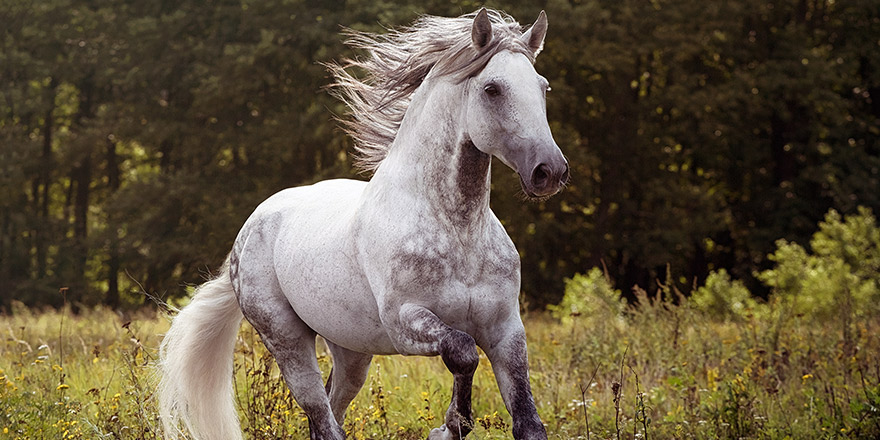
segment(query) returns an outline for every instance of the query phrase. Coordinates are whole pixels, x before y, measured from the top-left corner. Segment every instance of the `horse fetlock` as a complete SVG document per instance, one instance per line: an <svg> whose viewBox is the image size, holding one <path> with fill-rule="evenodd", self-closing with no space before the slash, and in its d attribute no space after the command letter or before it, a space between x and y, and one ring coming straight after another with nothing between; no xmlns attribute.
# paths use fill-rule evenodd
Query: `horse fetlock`
<svg viewBox="0 0 880 440"><path fill-rule="evenodd" d="M306 404L301 406L306 414L309 426L311 440L345 440L345 432L332 416L332 414L327 413L310 405Z"/></svg>
<svg viewBox="0 0 880 440"><path fill-rule="evenodd" d="M461 331L453 331L440 342L440 354L446 366L452 374L469 375L473 375L479 363L479 357L473 337Z"/></svg>
<svg viewBox="0 0 880 440"><path fill-rule="evenodd" d="M337 426L333 426L328 429L322 429L315 425L310 422L310 438L314 440L345 440L345 434L341 427Z"/></svg>
<svg viewBox="0 0 880 440"><path fill-rule="evenodd" d="M536 414L535 417L524 420L520 419L518 422L515 418L513 425L513 436L515 440L547 440L548 438L545 428Z"/></svg>
<svg viewBox="0 0 880 440"><path fill-rule="evenodd" d="M457 440L452 431L444 424L441 427L432 429L428 436L428 440Z"/></svg>
<svg viewBox="0 0 880 440"><path fill-rule="evenodd" d="M451 405L445 416L445 423L444 425L448 431L450 431L455 439L462 439L468 435L473 430L474 424L473 417L469 407L465 410L468 414L462 414L457 407L455 408Z"/></svg>

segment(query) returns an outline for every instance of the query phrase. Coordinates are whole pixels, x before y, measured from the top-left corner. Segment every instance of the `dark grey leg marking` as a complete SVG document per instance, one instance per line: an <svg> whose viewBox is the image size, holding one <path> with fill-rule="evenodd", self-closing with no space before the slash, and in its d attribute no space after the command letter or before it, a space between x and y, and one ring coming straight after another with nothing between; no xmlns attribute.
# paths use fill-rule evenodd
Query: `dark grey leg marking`
<svg viewBox="0 0 880 440"><path fill-rule="evenodd" d="M453 391L451 402L445 416L446 429L452 430L453 438L463 438L469 434L473 428L472 404L472 390L473 376L478 365L479 359L474 339L465 333L453 329L441 342L440 353L445 365L454 376Z"/></svg>
<svg viewBox="0 0 880 440"><path fill-rule="evenodd" d="M498 382L499 387L513 422L513 435L516 440L547 440L546 431L538 415L531 390L528 375L528 361L525 336L523 332L517 332L500 341L495 347L490 347L487 352Z"/></svg>
<svg viewBox="0 0 880 440"><path fill-rule="evenodd" d="M461 331L451 328L431 312L423 307L407 304L400 310L401 342L408 350L403 351L409 354L430 355L439 354L447 368L454 375L453 393L450 405L445 416L446 429L450 431L454 439L464 438L472 430L473 424L471 397L473 377L479 362L479 358L473 337Z"/></svg>
<svg viewBox="0 0 880 440"><path fill-rule="evenodd" d="M509 342L513 381L512 404L513 432L514 439L548 438L542 422L538 416L530 386L528 374L528 362L525 335L520 334Z"/></svg>

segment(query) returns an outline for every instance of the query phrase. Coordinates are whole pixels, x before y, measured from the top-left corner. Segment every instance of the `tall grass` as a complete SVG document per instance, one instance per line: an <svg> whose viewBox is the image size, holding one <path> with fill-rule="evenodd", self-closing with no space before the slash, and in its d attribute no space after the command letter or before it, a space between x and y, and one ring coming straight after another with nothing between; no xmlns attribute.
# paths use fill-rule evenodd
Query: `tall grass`
<svg viewBox="0 0 880 440"><path fill-rule="evenodd" d="M712 319L684 302L678 305L662 300L662 288L655 293L642 292L643 302L638 307L576 314L563 322L547 313L532 313L525 317L530 349L531 379L538 407L552 439L720 438L878 438L880 434L880 344L876 336L880 326L876 316L854 316L847 344L840 323L831 318L821 321L794 316L780 324L773 314L735 319ZM36 312L19 307L13 314L0 317L0 439L159 439L153 389L155 382L152 360L168 319L152 311L125 317L101 308L73 315L69 310ZM350 408L345 427L350 439L424 439L431 428L440 425L450 397L451 376L438 358L377 357L364 388ZM307 438L307 420L286 389L274 363L251 327L244 325L235 351L236 391L246 439ZM509 439L510 419L503 406L489 363L483 357L474 382L475 439ZM326 376L331 358L320 343L317 355Z"/></svg>
<svg viewBox="0 0 880 440"><path fill-rule="evenodd" d="M539 412L551 439L880 439L880 241L880 230L870 210L860 209L857 215L844 218L831 210L810 243L811 250L781 240L771 259L777 266L756 275L774 290L768 303L756 301L742 284L719 270L686 297L674 286L671 272L651 292L635 288L636 305L627 305L599 268L569 279L563 301L546 312L525 315L530 353L531 381ZM168 329L168 318L156 311L144 311L127 317L101 308L73 313L68 309L35 312L17 304L9 315L0 315L0 439L160 439L153 389L156 383L154 362L161 335ZM351 439L421 439L442 422L451 394L452 377L438 358L407 358L376 356L366 385L350 407L344 428ZM251 327L244 324L234 354L236 396L245 436L250 439L308 438L308 421L286 390L275 363ZM486 358L483 354L473 382L475 428L469 439L508 439L511 425ZM321 343L316 354L326 378L332 361Z"/></svg>

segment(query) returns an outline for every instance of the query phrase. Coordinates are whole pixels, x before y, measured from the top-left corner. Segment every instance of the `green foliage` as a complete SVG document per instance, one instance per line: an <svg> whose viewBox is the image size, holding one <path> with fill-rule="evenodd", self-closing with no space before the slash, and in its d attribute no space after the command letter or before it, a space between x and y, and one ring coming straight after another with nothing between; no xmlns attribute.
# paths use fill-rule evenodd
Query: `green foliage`
<svg viewBox="0 0 880 440"><path fill-rule="evenodd" d="M831 209L812 237L810 251L795 243L779 240L776 251L767 258L776 265L756 276L773 289L767 303L756 301L741 281L731 277L725 269L714 271L686 298L672 285L670 272L652 295L642 288L635 288L636 303L624 314L624 321L606 325L615 318L595 299L618 295L598 268L569 280L562 304L547 308L569 330L556 333L570 336L559 344L573 347L570 358L551 361L561 365L580 365L579 382L592 370L586 365L597 365L607 376L598 383L625 382L621 351L627 352L630 381L635 381L633 412L623 422L636 432L653 430L654 437L741 438L805 438L819 435L830 438L873 438L880 433L880 415L877 411L876 374L872 367L877 351L869 354L880 317L877 262L880 249L880 229L870 209L859 207L858 214L843 216ZM616 409L593 415L593 423L607 428L599 436L616 436L619 429ZM667 408L665 416L657 415L657 408ZM606 345L609 341L617 345L617 353ZM847 395L855 385L859 395ZM639 383L648 390L643 395ZM646 407L656 412L646 415Z"/></svg>
<svg viewBox="0 0 880 440"><path fill-rule="evenodd" d="M849 270L858 283L874 284L874 294L878 293L876 288L880 282L880 228L871 210L865 207L858 207L858 214L847 216L842 219L840 214L833 209L827 213L823 222L819 223L819 230L814 234L810 244L815 255L820 258L828 260L839 260L845 269ZM870 301L871 298L863 298L862 301Z"/></svg>
<svg viewBox="0 0 880 440"><path fill-rule="evenodd" d="M320 63L355 55L343 46L340 26L375 31L408 24L421 13L452 16L476 10L483 3L471 1L363 1L243 0L158 2L45 0L38 3L10 0L0 8L0 276L0 308L16 298L31 304L62 305L56 291L67 286L74 304L140 305L143 291L166 297L184 296L182 285L201 282L203 270L220 266L240 225L258 203L279 189L333 177L352 177L348 141L331 118L346 111L321 89L330 82ZM736 0L724 2L619 0L547 1L512 0L489 3L528 24L545 8L551 25L537 68L553 85L546 107L555 138L571 162L572 181L562 194L541 203L522 203L517 176L501 165L493 168L493 207L521 251L523 290L537 309L562 299L564 278L602 261L623 290L661 278L667 263L685 279L704 279L710 268L723 268L756 291L751 273L766 266L776 238L804 245L829 207L851 215L858 205L880 210L880 51L875 50L880 11L873 0L830 2ZM841 254L842 260L858 272L857 264Z"/></svg>
<svg viewBox="0 0 880 440"><path fill-rule="evenodd" d="M580 316L590 316L601 315L613 319L621 317L627 304L621 297L621 292L613 288L601 269L593 268L586 275L578 274L565 282L565 291L562 301L557 305L551 305L547 307L553 317L569 325L572 320Z"/></svg>
<svg viewBox="0 0 880 440"><path fill-rule="evenodd" d="M860 207L857 214L843 218L834 210L829 211L810 242L812 254L797 244L781 240L777 241L777 249L769 258L776 266L757 275L762 281L772 288L775 295L779 295L794 314L811 315L863 315L877 312L880 299L880 228L870 210Z"/></svg>
<svg viewBox="0 0 880 440"><path fill-rule="evenodd" d="M874 311L851 319L853 350L840 343L837 318L791 319L779 328L774 314L756 314L748 321L711 315L685 304L649 301L632 307L618 320L601 306L564 322L549 314L531 312L526 319L532 385L538 410L552 438L636 438L773 439L812 438L873 439L880 435L880 381L875 368L880 363L879 315ZM39 438L94 439L159 439L156 403L152 395L156 380L153 362L160 337L168 328L168 319L153 312L137 314L125 319L107 308L86 309L74 316L69 309L33 313L16 302L16 314L0 316L0 327L6 335L0 343L0 438L13 440ZM351 439L424 439L432 428L441 424L451 396L452 378L439 358L376 356L366 384L349 409L344 428ZM273 361L254 330L244 324L234 354L236 397L246 439L304 438L309 422L290 396ZM512 423L497 388L491 367L482 352L473 387L474 439L509 439ZM326 379L331 360L323 344L318 344L318 363ZM580 279L592 286L605 280L600 272ZM776 342L760 335L778 331ZM653 291L646 297L662 297Z"/></svg>
<svg viewBox="0 0 880 440"><path fill-rule="evenodd" d="M717 319L744 319L759 305L752 297L749 291L740 280L732 280L726 270L721 269L717 271L712 271L706 279L705 284L697 289L691 294L688 303L700 312Z"/></svg>

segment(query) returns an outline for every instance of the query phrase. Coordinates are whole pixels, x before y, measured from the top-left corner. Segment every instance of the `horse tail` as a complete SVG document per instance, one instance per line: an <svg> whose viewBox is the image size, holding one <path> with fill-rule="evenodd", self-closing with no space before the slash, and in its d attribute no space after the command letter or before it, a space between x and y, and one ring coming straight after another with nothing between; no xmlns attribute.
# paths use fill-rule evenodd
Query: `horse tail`
<svg viewBox="0 0 880 440"><path fill-rule="evenodd" d="M159 366L161 377L158 389L158 401L165 437L175 439L184 432L180 429L181 422L195 440L212 440L243 439L235 406L233 382L233 352L242 316L230 278L228 265L224 265L219 275L198 287L190 304L183 308L174 319L160 346L159 353Z"/></svg>

